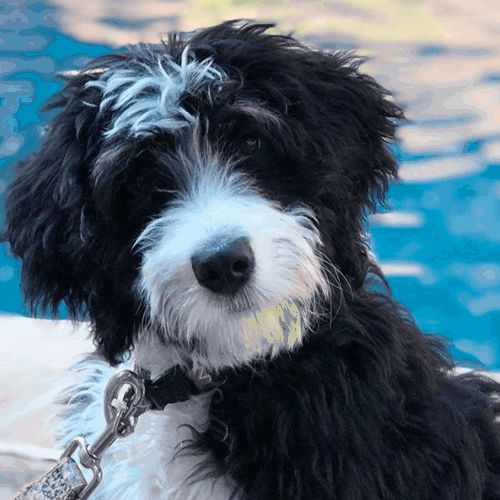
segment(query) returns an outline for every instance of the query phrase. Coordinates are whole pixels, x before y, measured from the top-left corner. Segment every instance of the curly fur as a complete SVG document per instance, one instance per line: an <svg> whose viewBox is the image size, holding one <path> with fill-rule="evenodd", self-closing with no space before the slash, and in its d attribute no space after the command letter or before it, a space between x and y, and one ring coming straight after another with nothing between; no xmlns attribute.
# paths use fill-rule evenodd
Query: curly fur
<svg viewBox="0 0 500 500"><path fill-rule="evenodd" d="M23 260L22 288L34 311L55 311L63 301L73 316L90 318L98 352L112 364L119 364L135 346L141 365L154 364L156 372L178 363L194 377L209 377L218 388L200 418L206 424L191 428L193 460L186 469L191 480L222 476L234 495L254 499L500 499L500 440L495 424L494 394L500 389L492 380L472 374L455 376L443 341L420 333L411 316L393 298L379 269L371 259L365 234L365 215L383 200L389 182L398 174L389 146L402 113L382 87L359 69L361 61L350 53L315 51L288 37L266 33L272 25L230 22L193 33L189 38L172 36L162 44L131 46L126 52L97 59L69 81L48 107L59 108L38 151L22 163L8 193L6 237L14 254ZM188 258L207 230L217 240L239 222L256 242L259 234L249 219L258 210L266 214L263 226L283 231L278 243L261 239L271 250L257 259L269 267L247 291L246 303L254 315L283 301L298 306L303 317L299 342L287 345L279 335L270 335L272 347L252 350L234 341L232 330L220 335L221 320L237 329L236 312L218 298L196 288ZM136 490L141 498L169 497L168 471L179 458L161 459L172 426L148 434L148 466L138 472L144 479L154 467L167 470L158 490ZM294 265L306 256L302 288L282 266L284 254ZM208 208L215 195L230 199L222 216L210 219ZM212 167L221 184L193 198ZM258 138L261 149L246 157L241 151L247 137ZM177 308L174 274L192 307ZM184 223L192 232L181 246L171 246ZM143 450L130 444L128 465L141 462ZM270 293L259 303L256 289ZM187 336L182 330L184 323L194 325ZM186 224L194 212L196 224ZM198 152L194 171L192 151Z"/></svg>

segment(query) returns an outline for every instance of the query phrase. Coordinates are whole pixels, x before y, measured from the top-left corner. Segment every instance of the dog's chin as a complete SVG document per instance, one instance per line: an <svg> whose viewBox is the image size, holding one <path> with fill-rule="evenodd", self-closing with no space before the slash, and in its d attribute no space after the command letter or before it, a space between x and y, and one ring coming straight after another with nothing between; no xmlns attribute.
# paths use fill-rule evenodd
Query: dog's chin
<svg viewBox="0 0 500 500"><path fill-rule="evenodd" d="M206 311L206 315L202 315L194 307L191 312L196 318L187 315L172 324L166 324L166 318L156 317L150 324L149 330L140 336L144 339L156 337L161 345L164 355L166 369L170 363L181 364L197 373L212 373L227 368L233 368L246 365L258 359L275 355L280 352L293 349L302 342L307 322L304 305L299 302L287 299L279 300L271 304L259 307L249 296L247 301L236 300L231 302L227 296L225 302L213 303L211 309ZM150 346L150 351L157 351L158 347ZM162 364L161 359L157 362Z"/></svg>

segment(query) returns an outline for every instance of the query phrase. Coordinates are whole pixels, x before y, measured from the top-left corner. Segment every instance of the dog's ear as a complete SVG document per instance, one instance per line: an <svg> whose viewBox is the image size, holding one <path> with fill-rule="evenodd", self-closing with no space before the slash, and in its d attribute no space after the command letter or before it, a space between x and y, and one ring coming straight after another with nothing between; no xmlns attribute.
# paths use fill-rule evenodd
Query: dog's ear
<svg viewBox="0 0 500 500"><path fill-rule="evenodd" d="M358 59L350 59L347 65L348 69L345 82L346 104L351 100L353 105L346 119L350 126L351 141L357 141L350 144L349 154L353 163L344 162L346 173L352 181L353 193L364 206L374 211L379 203L384 204L388 186L390 181L397 178L397 164L392 147L395 137L396 125L405 118L403 111L393 100L391 94L370 76L359 71L359 66L362 61Z"/></svg>
<svg viewBox="0 0 500 500"><path fill-rule="evenodd" d="M84 86L91 76L81 74L70 79L64 89L47 104L46 108L63 108L45 131L39 149L19 164L16 179L8 188L6 206L6 238L14 255L23 260L22 286L25 297L33 310L54 312L63 300L71 311L77 313L82 301L81 278L77 272L81 268L83 229L85 214L85 184L92 126L96 115L95 106L90 101Z"/></svg>
<svg viewBox="0 0 500 500"><path fill-rule="evenodd" d="M402 109L394 103L390 94L370 76L360 71L360 65L365 61L347 52L335 52L331 53L311 51L306 61L307 73L306 81L310 86L315 102L315 110L318 130L329 147L328 153L335 164L335 169L341 172L347 182L344 186L360 204L371 209L375 208L378 202L383 202L390 179L397 178L397 167L391 147L397 123L404 118Z"/></svg>
<svg viewBox="0 0 500 500"><path fill-rule="evenodd" d="M112 58L102 58L78 74L67 79L65 87L45 107L59 110L44 133L39 149L18 165L16 178L8 189L6 204L6 223L3 237L9 243L12 253L23 262L21 282L25 298L34 314L55 313L63 302L73 318L91 317L95 330L96 341L100 349L111 361L131 343L126 332L118 332L124 325L116 325L106 317L98 317L107 306L103 301L114 305L118 302L110 298L109 293L103 298L105 287L112 287L106 274L95 257L96 248L91 247L96 214L89 205L92 201L90 175L91 166L99 151L102 138L103 118L99 112L100 91L88 83L98 78L102 72L98 65L114 63Z"/></svg>
<svg viewBox="0 0 500 500"><path fill-rule="evenodd" d="M397 176L397 165L391 146L398 121L404 119L403 112L392 100L390 94L371 77L360 71L360 65L363 61L349 53L339 52L330 53L310 50L302 61L303 81L308 88L308 101L301 104L301 115L309 113L307 126L315 143L315 156L322 181L317 194L322 209L332 214L331 230L328 235L335 250L336 262L355 287L362 286L368 271L372 267L363 235L365 215L384 202L389 182Z"/></svg>

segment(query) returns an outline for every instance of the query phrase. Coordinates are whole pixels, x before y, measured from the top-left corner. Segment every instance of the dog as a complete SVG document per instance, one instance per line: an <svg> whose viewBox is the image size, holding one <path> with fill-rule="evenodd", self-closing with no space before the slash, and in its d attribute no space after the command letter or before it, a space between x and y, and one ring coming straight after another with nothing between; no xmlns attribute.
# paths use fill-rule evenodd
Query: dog
<svg viewBox="0 0 500 500"><path fill-rule="evenodd" d="M64 303L71 317L90 320L97 353L76 366L69 376L63 420L59 429L62 445L79 433L92 440L104 427L102 397L106 381L119 369L136 366L156 377L175 366L199 389L187 399L141 415L135 434L116 442L103 459L104 479L93 497L107 499L404 499L449 500L500 499L500 440L495 422L497 383L476 374L457 375L444 342L419 330L410 313L394 300L383 275L370 252L365 225L367 214L382 203L389 183L398 173L391 147L397 123L405 117L386 90L359 69L361 61L350 53L313 50L290 37L269 33L272 24L230 21L188 34L172 34L160 44L137 44L122 52L98 58L68 79L63 89L49 102L48 109L59 109L45 133L40 149L22 162L7 195L5 236L14 255L22 259L22 288L33 311L54 312Z"/></svg>

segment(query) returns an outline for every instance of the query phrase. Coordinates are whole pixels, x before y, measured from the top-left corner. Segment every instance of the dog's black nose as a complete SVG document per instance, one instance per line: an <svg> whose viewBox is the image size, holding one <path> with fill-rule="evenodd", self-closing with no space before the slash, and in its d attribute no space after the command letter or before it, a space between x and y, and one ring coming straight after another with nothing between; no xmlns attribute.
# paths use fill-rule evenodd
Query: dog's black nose
<svg viewBox="0 0 500 500"><path fill-rule="evenodd" d="M255 259L248 238L241 237L237 239L220 245L213 245L202 250L194 254L191 259L194 273L199 283L203 286L216 293L225 294L229 294L234 292L245 284L251 275L255 266Z"/></svg>

